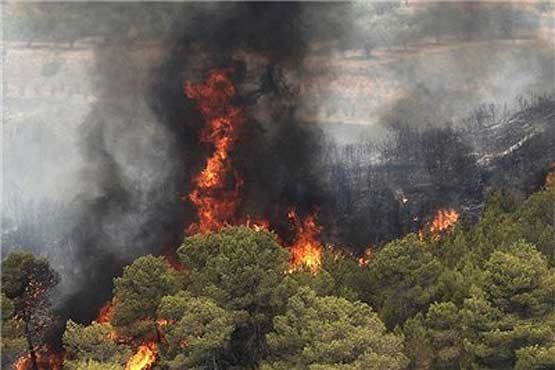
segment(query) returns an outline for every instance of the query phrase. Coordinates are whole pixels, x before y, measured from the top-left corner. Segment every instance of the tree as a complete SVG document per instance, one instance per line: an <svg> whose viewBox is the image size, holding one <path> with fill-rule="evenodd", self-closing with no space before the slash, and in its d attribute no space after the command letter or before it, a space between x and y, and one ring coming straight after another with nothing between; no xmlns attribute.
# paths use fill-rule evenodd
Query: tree
<svg viewBox="0 0 555 370"><path fill-rule="evenodd" d="M516 213L516 216L522 228L525 239L536 246L538 250L546 256L551 266L555 266L555 214L553 206L555 203L555 187L537 192L528 198Z"/></svg>
<svg viewBox="0 0 555 370"><path fill-rule="evenodd" d="M70 369L75 370L122 370L125 368L119 364L115 363L104 362L100 362L92 360L88 360L84 361L79 361L72 364Z"/></svg>
<svg viewBox="0 0 555 370"><path fill-rule="evenodd" d="M24 333L27 343L27 347L30 357L31 365L34 370L38 369L37 358L37 351L45 344L56 322L49 299L50 291L59 283L59 275L51 269L46 259L34 257L30 252L15 252L8 255L2 262L2 294L13 301L13 307L15 315L24 321Z"/></svg>
<svg viewBox="0 0 555 370"><path fill-rule="evenodd" d="M366 294L362 293L361 298L374 307L381 315L388 328L392 328L419 312L425 312L429 304L438 299L441 289L437 281L443 270L441 263L430 251L428 246L414 235L410 235L405 238L388 243L378 252L368 265L368 290Z"/></svg>
<svg viewBox="0 0 555 370"><path fill-rule="evenodd" d="M178 256L188 270L187 290L194 296L204 296L212 299L221 307L234 313L236 329L232 335L231 356L243 366L255 364L263 353L265 345L265 335L271 328L273 316L283 311L285 304L292 291L293 280L286 275L288 268L289 252L278 245L274 234L263 231L258 231L245 227L230 227L219 232L193 236L185 239L184 243L178 250Z"/></svg>
<svg viewBox="0 0 555 370"><path fill-rule="evenodd" d="M111 322L122 335L138 338L142 338L149 333L156 332L156 312L162 297L175 294L180 289L181 283L178 272L173 269L163 257L156 257L149 255L137 259L130 265L125 267L122 277L114 279L114 299L115 303Z"/></svg>
<svg viewBox="0 0 555 370"><path fill-rule="evenodd" d="M514 370L534 370L551 369L555 368L555 345L543 346L534 345L517 350L517 362Z"/></svg>
<svg viewBox="0 0 555 370"><path fill-rule="evenodd" d="M314 275L314 271L301 270L297 270L290 276L297 281L298 286L308 286L320 295L331 295L345 298L351 300L359 299L360 286L364 284L364 274L363 270L357 263L353 257L344 253L338 251L332 252L326 249L323 253L321 268Z"/></svg>
<svg viewBox="0 0 555 370"><path fill-rule="evenodd" d="M405 350L404 352L410 360L409 369L414 370L427 370L432 368L432 362L434 355L428 331L425 325L425 316L421 312L403 323L402 332L405 338Z"/></svg>
<svg viewBox="0 0 555 370"><path fill-rule="evenodd" d="M476 366L494 369L502 369L513 368L517 361L517 354L521 353L521 364L532 360L536 353L540 359L546 352L555 334L555 318L552 311L555 304L555 271L548 269L546 258L530 244L519 242L507 250L494 252L485 264L485 277L480 286L475 288L470 298L466 299L461 310L461 328L464 328L464 347L472 362ZM538 350L524 349L531 346L538 346Z"/></svg>
<svg viewBox="0 0 555 370"><path fill-rule="evenodd" d="M14 302L2 293L1 298L1 306L2 324L1 331L2 335L1 348L2 357L1 360L2 368L7 368L13 364L17 359L24 354L27 348L27 343L24 330L24 324L22 320L15 317L15 309Z"/></svg>
<svg viewBox="0 0 555 370"><path fill-rule="evenodd" d="M260 368L265 369L390 369L404 369L408 361L402 352L403 338L386 332L384 325L370 307L360 302L351 302L345 299L330 296L320 297L309 288L303 287L289 300L285 314L274 318L274 332L268 334L268 342L270 349L270 357Z"/></svg>
<svg viewBox="0 0 555 370"><path fill-rule="evenodd" d="M459 327L460 320L459 315L460 315L458 307L453 302L444 302L431 305L426 316L426 325L433 355L432 369L459 369L464 362L464 350Z"/></svg>
<svg viewBox="0 0 555 370"><path fill-rule="evenodd" d="M172 369L214 369L223 368L221 364L223 353L230 341L231 334L234 329L232 313L217 305L215 301L209 298L201 297L192 297L189 293L181 291L178 295L163 297L158 312L159 320L167 324L161 325L164 329L164 337L167 344L163 348L163 358L165 365Z"/></svg>
<svg viewBox="0 0 555 370"><path fill-rule="evenodd" d="M555 303L555 271L549 270L546 259L534 246L524 242L517 242L507 251L495 251L485 265L486 276L483 288L489 301L504 312L517 315L523 318L529 318L535 316L541 316L551 312Z"/></svg>
<svg viewBox="0 0 555 370"><path fill-rule="evenodd" d="M114 331L110 324L99 324L94 322L88 326L83 326L69 320L66 325L66 329L63 335L63 342L66 353L66 360L63 367L70 370L78 370L82 368L84 363L91 363L95 362L102 363L110 363L123 365L132 353L130 347L124 344L117 343L114 339Z"/></svg>

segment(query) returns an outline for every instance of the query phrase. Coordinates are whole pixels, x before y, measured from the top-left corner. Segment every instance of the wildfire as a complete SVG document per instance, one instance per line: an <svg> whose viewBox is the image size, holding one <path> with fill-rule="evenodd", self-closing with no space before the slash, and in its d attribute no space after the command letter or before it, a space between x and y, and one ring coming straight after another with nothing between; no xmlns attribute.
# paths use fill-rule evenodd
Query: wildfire
<svg viewBox="0 0 555 370"><path fill-rule="evenodd" d="M144 370L151 369L152 365L156 362L158 354L158 350L157 345L153 342L147 342L140 345L136 353L129 360L126 365L125 370Z"/></svg>
<svg viewBox="0 0 555 370"><path fill-rule="evenodd" d="M318 239L321 229L321 227L317 225L315 216L313 215L308 216L301 221L295 211L292 208L288 213L288 217L293 223L295 228L296 234L294 241L290 247L292 257L290 265L291 265L291 270L295 270L304 266L314 273L318 271L322 263L322 247Z"/></svg>
<svg viewBox="0 0 555 370"><path fill-rule="evenodd" d="M449 208L450 209L441 209L437 211L433 220L427 225L426 230L431 235L433 240L438 240L443 232L448 229L452 227L458 220L460 216L458 212L453 209ZM421 231L419 234L420 238L424 238L424 232Z"/></svg>
<svg viewBox="0 0 555 370"><path fill-rule="evenodd" d="M200 136L201 141L213 145L214 151L208 159L204 168L194 179L194 188L188 197L197 210L198 222L190 225L186 230L190 234L201 232L216 231L227 225L235 216L239 201L239 193L243 182L232 166L230 153L239 137L239 129L247 121L242 109L234 105L232 101L236 96L236 89L229 77L229 70L217 69L209 72L207 80L203 83L195 84L187 82L184 87L186 96L195 100L205 124Z"/></svg>

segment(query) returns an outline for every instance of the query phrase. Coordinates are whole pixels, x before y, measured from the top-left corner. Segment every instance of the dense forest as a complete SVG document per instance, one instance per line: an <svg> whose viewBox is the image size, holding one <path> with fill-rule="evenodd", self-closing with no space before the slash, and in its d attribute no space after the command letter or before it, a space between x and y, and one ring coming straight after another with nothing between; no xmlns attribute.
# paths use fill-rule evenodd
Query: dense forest
<svg viewBox="0 0 555 370"><path fill-rule="evenodd" d="M16 362L33 361L55 369L64 358L64 369L187 369L528 369L555 369L555 311L555 191L553 173L549 173L545 188L525 199L508 191L491 192L477 224L463 218L439 234L425 228L419 234L410 234L367 252L364 258L357 259L337 246L326 247L319 269L309 266L291 269L289 251L281 246L274 232L247 227L229 227L218 232L194 235L186 238L177 252L177 257L148 255L137 259L114 280L113 299L101 311L97 320L91 323L66 322L61 339L52 338L52 328L61 325L50 295L59 279L45 259L23 252L10 253L2 262L2 367L7 368Z"/></svg>

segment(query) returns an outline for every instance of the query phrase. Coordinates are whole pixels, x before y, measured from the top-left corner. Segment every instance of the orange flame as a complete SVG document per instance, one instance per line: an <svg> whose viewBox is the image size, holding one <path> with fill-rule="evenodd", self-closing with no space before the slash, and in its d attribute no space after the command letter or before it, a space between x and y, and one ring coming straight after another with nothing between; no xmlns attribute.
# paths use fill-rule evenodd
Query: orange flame
<svg viewBox="0 0 555 370"><path fill-rule="evenodd" d="M95 321L100 324L110 323L111 317L113 310L114 304L113 300L111 300L107 302L100 308L99 313Z"/></svg>
<svg viewBox="0 0 555 370"><path fill-rule="evenodd" d="M22 356L18 358L18 359L14 365L15 370L29 370L27 369L31 368L31 359L30 354L26 354Z"/></svg>
<svg viewBox="0 0 555 370"><path fill-rule="evenodd" d="M36 351L36 359L37 365L39 370L58 370L62 369L63 355L54 352L46 346L45 346ZM28 370L32 369L31 355L27 353L18 358L18 359L14 364L14 370Z"/></svg>
<svg viewBox="0 0 555 370"><path fill-rule="evenodd" d="M308 216L303 220L301 221L293 208L288 213L288 217L293 223L295 228L296 234L294 241L290 247L292 258L290 264L291 271L304 267L308 268L312 273L316 273L320 269L322 262L322 247L318 239L319 235L321 231L321 227L317 225L315 216L313 215Z"/></svg>
<svg viewBox="0 0 555 370"><path fill-rule="evenodd" d="M372 256L373 250L372 246L369 246L364 252L362 256L360 256L357 260L358 265L362 267L368 265Z"/></svg>
<svg viewBox="0 0 555 370"><path fill-rule="evenodd" d="M550 170L546 176L545 185L546 190L547 189L551 189L555 187L555 170L551 170L551 172Z"/></svg>
<svg viewBox="0 0 555 370"><path fill-rule="evenodd" d="M437 211L433 220L427 225L426 230L431 235L433 240L437 241L445 231L451 228L458 220L460 216L458 212L453 209L449 208L450 209L441 209ZM422 240L424 237L424 233L422 230L419 235Z"/></svg>
<svg viewBox="0 0 555 370"><path fill-rule="evenodd" d="M227 225L235 216L239 201L239 193L243 183L232 167L230 153L239 137L239 129L246 121L245 115L242 109L234 105L232 101L236 96L236 89L229 77L229 70L211 70L206 81L198 84L185 83L185 95L197 102L197 106L206 125L201 132L201 142L213 144L214 152L208 159L204 169L194 178L194 188L188 197L197 210L198 222L190 225L186 230L190 234L201 232L216 231Z"/></svg>
<svg viewBox="0 0 555 370"><path fill-rule="evenodd" d="M129 360L126 365L125 370L144 370L151 369L152 365L156 362L158 355L158 349L156 343L151 342L141 344L136 353Z"/></svg>

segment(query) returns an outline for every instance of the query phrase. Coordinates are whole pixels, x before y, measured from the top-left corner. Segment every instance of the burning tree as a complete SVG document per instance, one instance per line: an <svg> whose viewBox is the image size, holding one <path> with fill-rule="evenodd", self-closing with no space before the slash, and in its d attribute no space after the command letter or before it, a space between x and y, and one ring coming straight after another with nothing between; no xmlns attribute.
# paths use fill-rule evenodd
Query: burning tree
<svg viewBox="0 0 555 370"><path fill-rule="evenodd" d="M13 308L14 318L22 320L24 324L24 335L27 346L27 354L18 360L18 369L29 369L38 370L42 362L47 363L49 368L58 368L60 361L53 354L49 353L48 340L56 323L56 319L51 309L49 294L59 281L59 275L51 268L46 259L34 257L30 252L15 252L2 261L2 294L13 301Z"/></svg>
<svg viewBox="0 0 555 370"><path fill-rule="evenodd" d="M79 370L95 363L102 364L104 369L113 366L119 370L131 355L131 349L128 345L114 341L114 329L108 324L104 324L94 323L89 326L84 326L69 320L67 324L63 337L63 341L67 356L64 362L64 369L73 370Z"/></svg>

